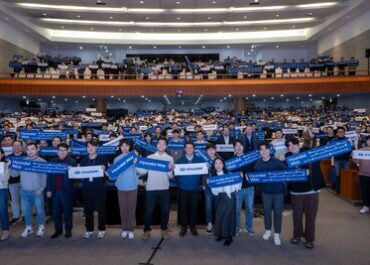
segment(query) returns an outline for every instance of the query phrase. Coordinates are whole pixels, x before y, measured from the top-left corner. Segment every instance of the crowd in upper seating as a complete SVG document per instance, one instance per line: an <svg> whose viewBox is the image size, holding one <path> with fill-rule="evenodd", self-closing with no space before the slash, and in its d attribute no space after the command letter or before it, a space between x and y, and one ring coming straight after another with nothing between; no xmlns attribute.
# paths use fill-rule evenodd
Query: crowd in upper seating
<svg viewBox="0 0 370 265"><path fill-rule="evenodd" d="M28 59L15 55L8 65L13 69L12 77L21 78L67 79L142 79L157 80L188 79L211 79L234 78L240 79L249 78L277 78L300 77L313 77L345 75L356 75L356 71L359 61L352 57L348 60L341 58L340 61L334 62L333 58L327 55L322 55L305 62L304 58L297 62L293 59L290 63L285 59L281 62L277 62L273 59L267 62L260 60L256 62L250 61L245 61L235 58L227 58L223 60L203 62L199 61L191 62L188 59L183 62L176 62L172 59L166 59L162 61L156 60L150 62L136 58L125 59L121 62L112 62L109 57L103 59L101 58L88 64L82 64L80 58L76 57L54 57L47 55L40 55L36 58Z"/></svg>

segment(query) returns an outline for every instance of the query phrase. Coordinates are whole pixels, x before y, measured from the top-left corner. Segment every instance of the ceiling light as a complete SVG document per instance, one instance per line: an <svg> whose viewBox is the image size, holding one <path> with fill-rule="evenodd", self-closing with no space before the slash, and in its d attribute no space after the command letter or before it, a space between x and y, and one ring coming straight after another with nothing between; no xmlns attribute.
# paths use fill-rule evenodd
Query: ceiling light
<svg viewBox="0 0 370 265"><path fill-rule="evenodd" d="M139 1L140 4L144 4L144 1Z"/></svg>
<svg viewBox="0 0 370 265"><path fill-rule="evenodd" d="M112 15L111 17L110 15L109 19L113 19Z"/></svg>
<svg viewBox="0 0 370 265"><path fill-rule="evenodd" d="M93 26L92 28L91 26L90 30L94 30Z"/></svg>
<svg viewBox="0 0 370 265"><path fill-rule="evenodd" d="M202 46L203 49L207 48L205 47L207 46Z"/></svg>
<svg viewBox="0 0 370 265"><path fill-rule="evenodd" d="M228 50L230 47L230 45L227 45Z"/></svg>
<svg viewBox="0 0 370 265"><path fill-rule="evenodd" d="M183 47L179 46L177 47L180 49Z"/></svg>
<svg viewBox="0 0 370 265"><path fill-rule="evenodd" d="M142 95L141 94L141 98L144 98L146 96Z"/></svg>
<svg viewBox="0 0 370 265"><path fill-rule="evenodd" d="M86 96L82 96L82 98L86 98Z"/></svg>
<svg viewBox="0 0 370 265"><path fill-rule="evenodd" d="M111 98L114 98L114 95L111 95Z"/></svg>
<svg viewBox="0 0 370 265"><path fill-rule="evenodd" d="M63 99L66 101L68 101L68 98Z"/></svg>
<svg viewBox="0 0 370 265"><path fill-rule="evenodd" d="M82 50L83 48L83 46L80 46L79 49Z"/></svg>
<svg viewBox="0 0 370 265"><path fill-rule="evenodd" d="M148 20L151 18L147 17L144 19Z"/></svg>
<svg viewBox="0 0 370 265"><path fill-rule="evenodd" d="M314 14L311 12L309 12L308 15L311 16Z"/></svg>
<svg viewBox="0 0 370 265"><path fill-rule="evenodd" d="M212 4L216 4L217 2L216 1L212 1Z"/></svg>
<svg viewBox="0 0 370 265"><path fill-rule="evenodd" d="M255 93L254 95L253 93L252 97L256 97Z"/></svg>
<svg viewBox="0 0 370 265"><path fill-rule="evenodd" d="M138 22L130 21L113 21L91 20L66 19L56 18L40 18L41 21L51 23L77 24L78 25L93 25L116 26L126 26L149 27L199 27L210 26L214 27L225 26L240 26L280 24L303 23L311 22L317 19L313 17L301 17L299 18L275 19L266 20L234 21L220 21L198 22L162 22L136 21ZM179 16L176 20L180 20Z"/></svg>
<svg viewBox="0 0 370 265"><path fill-rule="evenodd" d="M275 15L276 19L277 18L281 16L278 14Z"/></svg>
<svg viewBox="0 0 370 265"><path fill-rule="evenodd" d="M208 20L211 20L212 18L213 17L208 17Z"/></svg>
<svg viewBox="0 0 370 265"><path fill-rule="evenodd" d="M61 29L64 29L64 26L60 26Z"/></svg>
<svg viewBox="0 0 370 265"><path fill-rule="evenodd" d="M80 101L76 100L75 103L78 103Z"/></svg>
<svg viewBox="0 0 370 265"><path fill-rule="evenodd" d="M127 47L130 49L132 49L132 46Z"/></svg>
<svg viewBox="0 0 370 265"><path fill-rule="evenodd" d="M245 19L247 19L247 16L242 17Z"/></svg>
<svg viewBox="0 0 370 265"><path fill-rule="evenodd" d="M41 15L46 16L47 16L47 13L44 13Z"/></svg>
<svg viewBox="0 0 370 265"><path fill-rule="evenodd" d="M279 45L276 45L276 48L279 48Z"/></svg>
<svg viewBox="0 0 370 265"><path fill-rule="evenodd" d="M307 95L310 97L312 97L312 94Z"/></svg>
<svg viewBox="0 0 370 265"><path fill-rule="evenodd" d="M77 15L76 18L81 18L81 16L79 15Z"/></svg>
<svg viewBox="0 0 370 265"><path fill-rule="evenodd" d="M284 94L281 94L280 97L284 97Z"/></svg>
<svg viewBox="0 0 370 265"><path fill-rule="evenodd" d="M181 2L179 1L177 1L176 4L181 4Z"/></svg>
<svg viewBox="0 0 370 265"><path fill-rule="evenodd" d="M338 94L337 93L337 97L340 97L342 95Z"/></svg>

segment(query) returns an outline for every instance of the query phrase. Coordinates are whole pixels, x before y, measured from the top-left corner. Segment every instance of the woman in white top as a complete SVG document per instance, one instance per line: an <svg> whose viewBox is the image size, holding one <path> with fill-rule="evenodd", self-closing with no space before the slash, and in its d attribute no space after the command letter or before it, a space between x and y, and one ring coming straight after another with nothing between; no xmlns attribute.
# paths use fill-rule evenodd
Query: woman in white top
<svg viewBox="0 0 370 265"><path fill-rule="evenodd" d="M236 223L236 191L241 188L241 183L239 184L216 188L211 188L212 193L215 195L216 208L215 219L214 233L218 242L224 240L224 245L229 246L232 242L235 235ZM227 174L226 168L224 162L221 158L216 158L213 162L211 170L213 176L217 176Z"/></svg>

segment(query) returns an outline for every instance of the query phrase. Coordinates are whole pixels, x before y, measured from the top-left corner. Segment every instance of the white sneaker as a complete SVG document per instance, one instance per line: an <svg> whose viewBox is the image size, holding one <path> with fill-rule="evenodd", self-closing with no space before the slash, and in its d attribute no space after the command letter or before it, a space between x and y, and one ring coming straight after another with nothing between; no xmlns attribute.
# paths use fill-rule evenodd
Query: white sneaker
<svg viewBox="0 0 370 265"><path fill-rule="evenodd" d="M33 231L32 227L28 226L27 226L21 235L22 238L26 238L27 237L33 233Z"/></svg>
<svg viewBox="0 0 370 265"><path fill-rule="evenodd" d="M37 234L38 237L42 237L44 235L45 231L45 227L42 225L39 226L36 236Z"/></svg>
<svg viewBox="0 0 370 265"><path fill-rule="evenodd" d="M207 229L207 233L211 233L213 228L212 223L208 223L207 227L206 231Z"/></svg>
<svg viewBox="0 0 370 265"><path fill-rule="evenodd" d="M93 232L86 231L83 236L83 238L88 239L90 239L93 234Z"/></svg>
<svg viewBox="0 0 370 265"><path fill-rule="evenodd" d="M274 233L274 244L278 246L281 245L281 241L280 236L278 233Z"/></svg>
<svg viewBox="0 0 370 265"><path fill-rule="evenodd" d="M104 231L98 231L97 238L104 238L106 232Z"/></svg>
<svg viewBox="0 0 370 265"><path fill-rule="evenodd" d="M123 238L127 238L128 236L128 232L127 231L123 231L121 234L122 239Z"/></svg>
<svg viewBox="0 0 370 265"><path fill-rule="evenodd" d="M134 232L129 232L128 234L128 238L132 240L133 238L134 240Z"/></svg>
<svg viewBox="0 0 370 265"><path fill-rule="evenodd" d="M360 211L361 214L366 214L370 212L370 211L369 207L365 206L364 205Z"/></svg>
<svg viewBox="0 0 370 265"><path fill-rule="evenodd" d="M263 236L264 241L265 240L269 240L269 239L271 235L271 230L266 230Z"/></svg>
<svg viewBox="0 0 370 265"><path fill-rule="evenodd" d="M7 240L9 237L9 231L8 230L4 230L1 236L0 240L3 241Z"/></svg>
<svg viewBox="0 0 370 265"><path fill-rule="evenodd" d="M243 229L239 229L236 233L236 236L239 236L241 234L242 230Z"/></svg>

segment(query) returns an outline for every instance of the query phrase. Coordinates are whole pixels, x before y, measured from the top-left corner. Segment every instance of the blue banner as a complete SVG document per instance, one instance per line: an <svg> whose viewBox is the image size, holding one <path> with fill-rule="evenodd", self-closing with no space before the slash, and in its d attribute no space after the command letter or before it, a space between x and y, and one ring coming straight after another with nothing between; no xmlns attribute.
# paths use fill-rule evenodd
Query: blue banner
<svg viewBox="0 0 370 265"><path fill-rule="evenodd" d="M56 156L57 154L57 149L53 147L40 147L39 152L38 151L39 156Z"/></svg>
<svg viewBox="0 0 370 265"><path fill-rule="evenodd" d="M327 133L321 132L317 133L315 133L315 138L322 138L327 136Z"/></svg>
<svg viewBox="0 0 370 265"><path fill-rule="evenodd" d="M103 125L101 123L97 122L83 122L82 124L81 122L81 127L84 128L99 128Z"/></svg>
<svg viewBox="0 0 370 265"><path fill-rule="evenodd" d="M242 179L240 171L235 173L228 174L213 176L208 178L208 186L211 188L216 188L234 185L242 183Z"/></svg>
<svg viewBox="0 0 370 265"><path fill-rule="evenodd" d="M67 125L63 131L68 134L75 135L79 133L79 132L78 128L72 127L68 127Z"/></svg>
<svg viewBox="0 0 370 265"><path fill-rule="evenodd" d="M290 169L292 170L287 170L256 172L248 173L248 182L251 183L263 183L284 182L306 182L307 180L307 169Z"/></svg>
<svg viewBox="0 0 370 265"><path fill-rule="evenodd" d="M112 180L112 181L117 179L117 177L129 167L133 164L133 160L135 159L136 155L134 151L132 151L130 152L119 160L110 166L107 171L109 175L109 179Z"/></svg>
<svg viewBox="0 0 370 265"><path fill-rule="evenodd" d="M253 163L259 159L261 158L259 150L254 150L256 151L252 151L240 156L237 156L225 161L225 165L228 170L232 171L242 167Z"/></svg>
<svg viewBox="0 0 370 265"><path fill-rule="evenodd" d="M30 160L22 159L11 158L11 161L10 168L19 171L23 171L36 173L51 174L66 174L68 169L68 164L60 163L54 163L35 161Z"/></svg>
<svg viewBox="0 0 370 265"><path fill-rule="evenodd" d="M82 147L86 148L87 147L87 143L85 142L79 141L75 139L73 139L71 145L72 149L74 147Z"/></svg>
<svg viewBox="0 0 370 265"><path fill-rule="evenodd" d="M139 139L136 139L135 142L135 144L139 147L148 151L154 153L158 150L157 149L155 146L144 141Z"/></svg>
<svg viewBox="0 0 370 265"><path fill-rule="evenodd" d="M200 149L196 149L195 152L195 154L201 158L209 164L213 163L212 162L210 158L206 152L204 150Z"/></svg>
<svg viewBox="0 0 370 265"><path fill-rule="evenodd" d="M140 134L128 134L124 133L124 135L123 135L125 139L127 139L129 141L135 141L137 139L141 139L142 137L142 135Z"/></svg>
<svg viewBox="0 0 370 265"><path fill-rule="evenodd" d="M116 154L116 147L114 146L99 146L97 149L97 154L100 155L112 155ZM72 147L72 152L71 152L73 156L86 156L88 155L87 151L87 147L86 146L84 147Z"/></svg>
<svg viewBox="0 0 370 265"><path fill-rule="evenodd" d="M340 141L332 141L327 145L313 148L309 150L287 157L286 160L288 167L292 168L318 161L345 153L352 152L352 144L347 140L342 140Z"/></svg>
<svg viewBox="0 0 370 265"><path fill-rule="evenodd" d="M185 142L181 141L179 142L169 142L168 145L167 149L169 150L173 150L184 149L184 146Z"/></svg>
<svg viewBox="0 0 370 265"><path fill-rule="evenodd" d="M205 150L206 146L207 148L208 143L196 143L194 144L196 149Z"/></svg>
<svg viewBox="0 0 370 265"><path fill-rule="evenodd" d="M261 142L265 141L265 137L266 133L265 131L258 130L256 131L255 132L258 138L258 141Z"/></svg>
<svg viewBox="0 0 370 265"><path fill-rule="evenodd" d="M169 172L170 171L169 166L169 162L167 161L158 160L140 157L139 159L138 157L138 162L136 163L136 167L150 170L165 172Z"/></svg>
<svg viewBox="0 0 370 265"><path fill-rule="evenodd" d="M21 130L19 136L20 139L25 140L34 140L32 141L44 140L51 141L53 137L57 136L64 140L68 137L67 136L66 132L58 131L51 131L49 132L45 131L25 130Z"/></svg>

